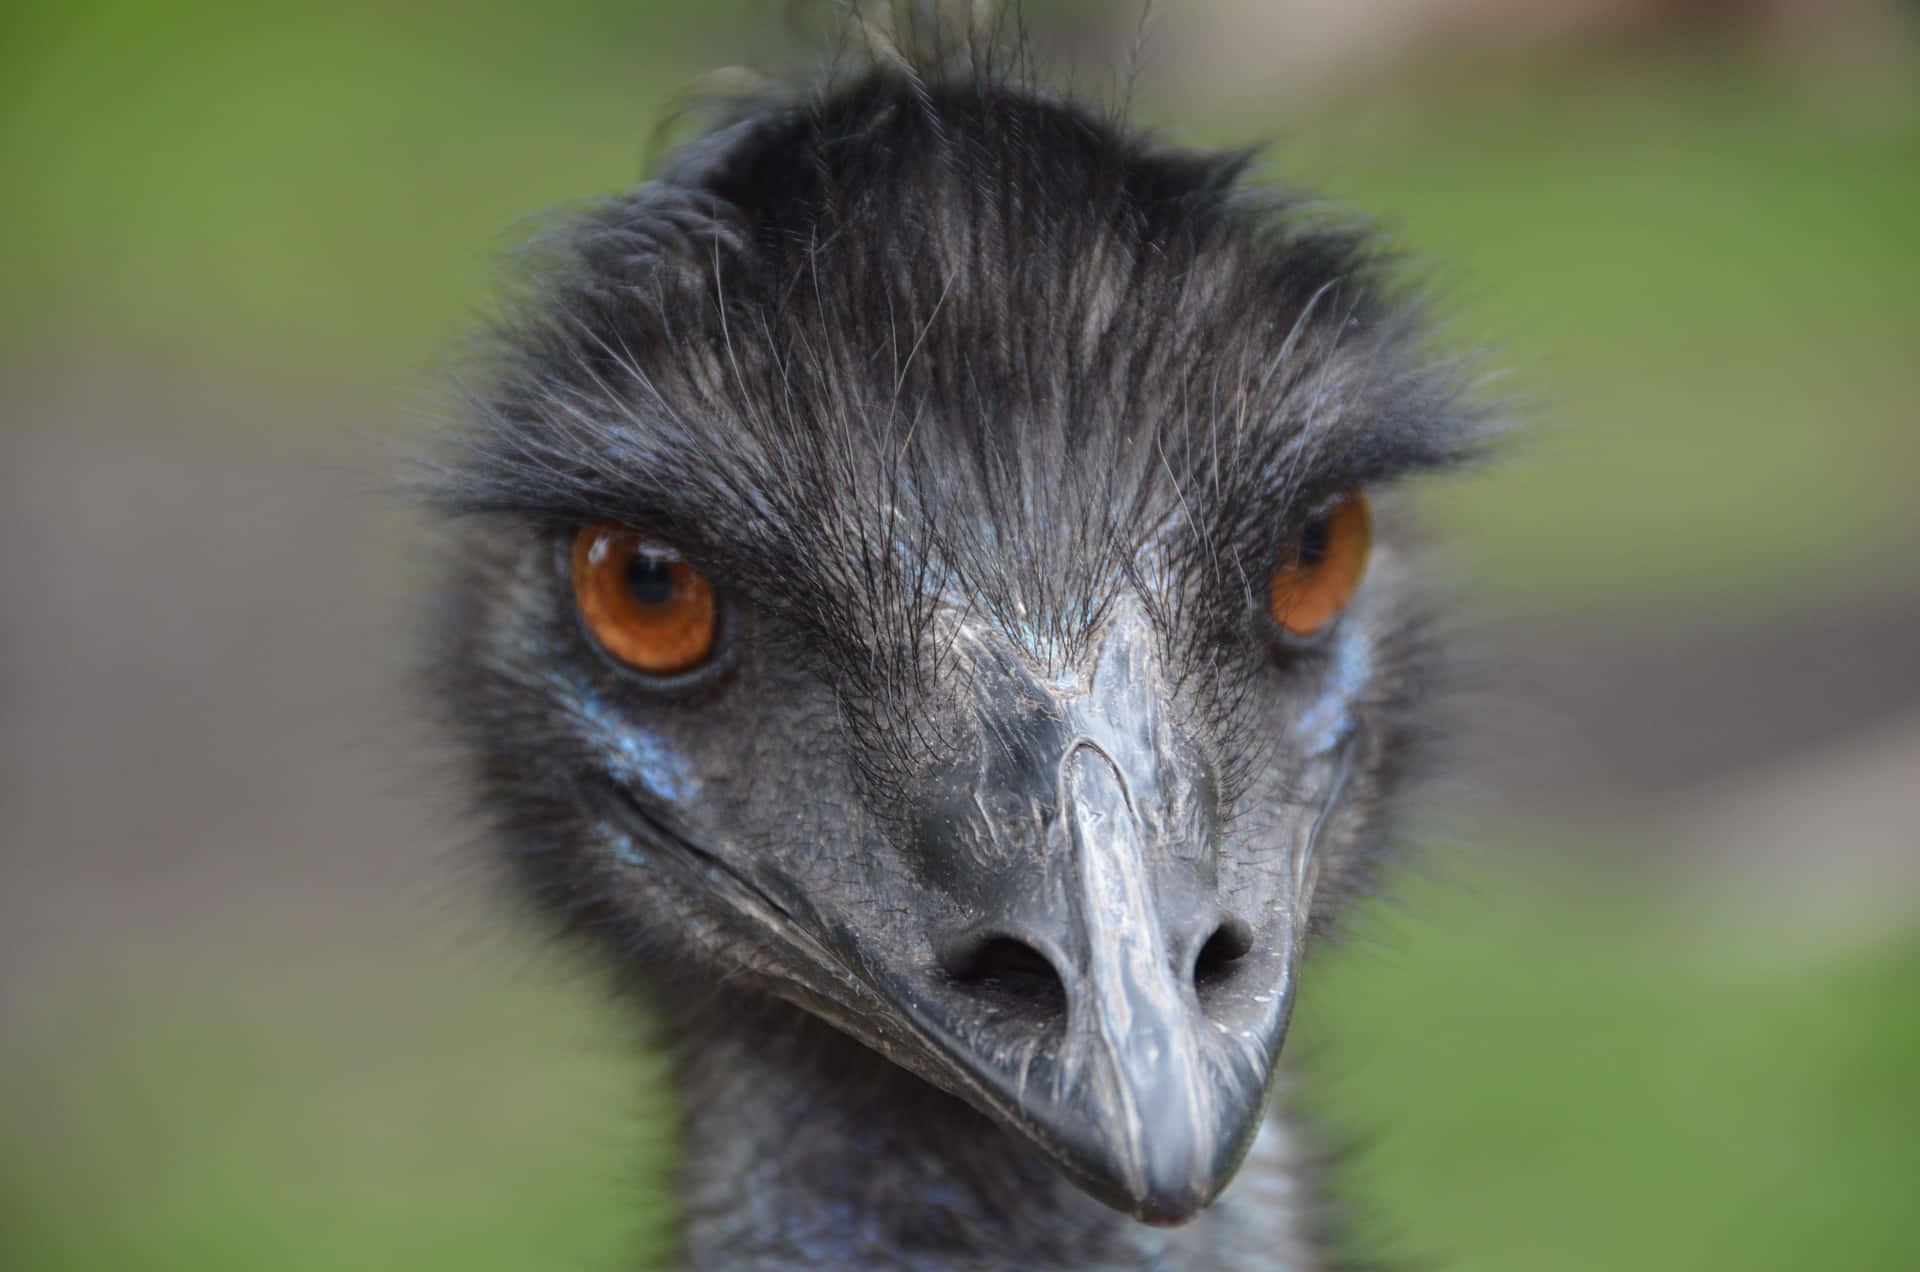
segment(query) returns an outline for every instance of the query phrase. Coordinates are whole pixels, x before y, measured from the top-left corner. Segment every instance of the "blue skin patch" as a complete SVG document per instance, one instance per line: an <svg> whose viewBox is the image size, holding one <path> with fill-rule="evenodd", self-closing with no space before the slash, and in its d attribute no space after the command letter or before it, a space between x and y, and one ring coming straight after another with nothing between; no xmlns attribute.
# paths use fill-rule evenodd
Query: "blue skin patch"
<svg viewBox="0 0 1920 1272"><path fill-rule="evenodd" d="M607 705L597 694L569 685L565 700L607 762L607 774L624 784L639 788L661 800L678 803L697 796L700 785L688 760L652 731L631 721Z"/></svg>
<svg viewBox="0 0 1920 1272"><path fill-rule="evenodd" d="M652 731L630 721L593 692L571 683L564 685L563 699L598 753L606 757L606 773L617 782L664 802L685 801L698 793L700 786L687 759ZM613 859L630 868L643 868L647 862L646 849L623 828L602 820L596 826L599 842L607 846Z"/></svg>
<svg viewBox="0 0 1920 1272"><path fill-rule="evenodd" d="M1364 634L1355 631L1339 643L1325 688L1298 720L1297 731L1314 755L1335 751L1353 730L1352 708L1372 672L1372 646Z"/></svg>
<svg viewBox="0 0 1920 1272"><path fill-rule="evenodd" d="M622 865L633 868L643 868L647 863L647 854L624 829L606 820L594 822L594 828L598 842L608 846L612 857Z"/></svg>

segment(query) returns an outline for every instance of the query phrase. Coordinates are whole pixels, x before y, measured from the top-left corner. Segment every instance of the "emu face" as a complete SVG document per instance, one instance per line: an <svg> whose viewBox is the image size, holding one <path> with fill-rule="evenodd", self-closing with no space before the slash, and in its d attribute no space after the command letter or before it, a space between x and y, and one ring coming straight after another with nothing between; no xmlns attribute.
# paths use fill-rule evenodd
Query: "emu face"
<svg viewBox="0 0 1920 1272"><path fill-rule="evenodd" d="M1384 529L1365 568L1365 490L1457 457L1467 439L1442 377L1419 360L1356 235L1310 224L1295 205L1238 191L1241 160L1163 153L1078 110L979 77L941 86L876 74L809 107L765 107L682 153L659 178L575 225L523 315L502 329L498 365L443 493L465 519L452 558L441 680L522 879L567 924L604 941L635 977L686 999L713 984L795 1002L984 1112L1107 1204L1154 1222L1191 1218L1230 1178L1260 1123L1311 919L1365 864L1414 737L1409 721L1427 678L1407 562Z"/></svg>

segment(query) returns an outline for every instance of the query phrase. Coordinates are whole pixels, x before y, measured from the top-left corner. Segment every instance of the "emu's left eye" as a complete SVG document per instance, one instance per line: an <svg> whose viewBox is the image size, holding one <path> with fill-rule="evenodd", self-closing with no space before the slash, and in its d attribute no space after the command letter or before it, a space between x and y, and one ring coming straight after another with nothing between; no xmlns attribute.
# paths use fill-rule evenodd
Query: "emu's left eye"
<svg viewBox="0 0 1920 1272"><path fill-rule="evenodd" d="M1270 578L1269 603L1273 619L1289 632L1304 636L1320 631L1346 607L1364 573L1371 542L1370 514L1364 497L1356 490L1312 517Z"/></svg>
<svg viewBox="0 0 1920 1272"><path fill-rule="evenodd" d="M664 676L691 671L706 661L713 651L718 623L714 594L707 579L682 558L647 541L631 529L607 522L582 526L575 534L571 555L572 582L579 610L592 635L610 655L642 672Z"/></svg>

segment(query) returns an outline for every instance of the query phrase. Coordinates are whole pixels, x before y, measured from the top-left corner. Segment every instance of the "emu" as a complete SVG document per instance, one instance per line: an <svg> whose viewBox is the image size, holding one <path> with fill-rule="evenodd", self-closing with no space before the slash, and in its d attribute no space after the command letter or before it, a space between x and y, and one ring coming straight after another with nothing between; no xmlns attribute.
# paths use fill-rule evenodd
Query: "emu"
<svg viewBox="0 0 1920 1272"><path fill-rule="evenodd" d="M683 1259L690 1268L1319 1268L1331 1266L1310 1152L1271 1096L1304 946L1383 858L1397 793L1422 757L1439 663L1410 536L1387 514L1394 482L1472 455L1482 430L1372 239L1303 199L1249 188L1246 155L1178 151L971 58L960 68L873 64L804 99L756 100L553 238L523 302L508 313L436 494L455 515L434 662L437 693L513 877L541 912L600 952L663 1024L684 1109Z"/></svg>

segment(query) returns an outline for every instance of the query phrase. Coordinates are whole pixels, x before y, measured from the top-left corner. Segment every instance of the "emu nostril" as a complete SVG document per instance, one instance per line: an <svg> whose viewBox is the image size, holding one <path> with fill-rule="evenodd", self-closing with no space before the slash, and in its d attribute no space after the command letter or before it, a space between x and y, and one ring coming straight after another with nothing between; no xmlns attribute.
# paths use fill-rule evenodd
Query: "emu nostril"
<svg viewBox="0 0 1920 1272"><path fill-rule="evenodd" d="M1015 937L1000 935L988 938L947 960L947 970L956 981L1000 994L1046 1012L1050 1016L1064 1016L1067 1006L1066 990L1059 973L1046 955L1032 945Z"/></svg>
<svg viewBox="0 0 1920 1272"><path fill-rule="evenodd" d="M1252 950L1253 938L1250 926L1240 919L1230 918L1221 923L1198 951L1193 971L1193 980L1196 986L1203 987L1225 978L1232 970L1231 965Z"/></svg>

